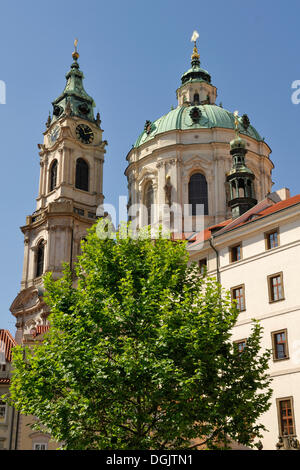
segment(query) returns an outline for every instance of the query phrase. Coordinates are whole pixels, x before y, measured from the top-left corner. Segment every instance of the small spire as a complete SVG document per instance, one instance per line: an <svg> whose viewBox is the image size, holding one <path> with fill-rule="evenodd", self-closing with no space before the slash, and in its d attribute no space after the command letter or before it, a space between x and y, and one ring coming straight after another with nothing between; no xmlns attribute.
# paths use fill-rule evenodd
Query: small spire
<svg viewBox="0 0 300 470"><path fill-rule="evenodd" d="M199 35L197 31L195 30L191 38L191 42L195 42L194 43L193 53L191 57L192 61L194 60L198 60L200 59L200 55L199 55L196 42L199 37Z"/></svg>
<svg viewBox="0 0 300 470"><path fill-rule="evenodd" d="M72 52L72 56L75 62L76 61L77 61L79 57L79 54L77 50L78 40L79 39L75 39L74 44L75 49L73 53Z"/></svg>

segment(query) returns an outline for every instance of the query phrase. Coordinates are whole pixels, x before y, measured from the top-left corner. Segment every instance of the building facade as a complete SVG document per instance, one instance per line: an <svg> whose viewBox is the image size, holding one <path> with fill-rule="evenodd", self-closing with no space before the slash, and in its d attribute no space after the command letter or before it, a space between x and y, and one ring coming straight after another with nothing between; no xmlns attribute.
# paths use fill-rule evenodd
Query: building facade
<svg viewBox="0 0 300 470"><path fill-rule="evenodd" d="M297 446L296 440L299 439L300 395L300 296L297 285L300 255L300 196L289 197L289 191L283 190L271 195L238 218L210 228L203 234L198 234L189 244L190 258L199 264L199 269L207 271L207 275L217 277L224 288L231 291L232 300L236 301L240 313L232 334L233 340L238 343L241 353L246 345L254 318L263 326L262 349L272 349L272 357L269 365L273 392L270 410L260 418L268 430L262 440L264 449L273 450L278 446Z"/></svg>
<svg viewBox="0 0 300 470"><path fill-rule="evenodd" d="M62 263L67 262L72 267L80 251L81 240L86 236L86 231L95 223L97 209L103 202L103 167L106 143L102 136L100 115L94 116L95 102L86 92L83 86L83 76L78 63L79 55L75 47L72 66L66 76L66 85L62 94L52 103L53 111L47 121L42 144L38 144L40 161L40 179L36 210L32 215L27 216L26 223L21 229L24 235L24 257L21 289L11 306L10 310L16 319L16 344L33 344L43 339L43 335L48 328L48 320L49 310L43 299L43 275L51 270L55 279L62 274ZM33 433L27 425L35 418L20 416L19 450L33 450L56 449L58 444L50 441L50 436L40 433Z"/></svg>
<svg viewBox="0 0 300 470"><path fill-rule="evenodd" d="M271 149L251 123L247 115L239 116L216 104L217 91L208 72L200 67L200 57L195 43L190 69L181 76L181 84L177 91L178 107L155 121L146 121L145 127L127 156L128 166L125 172L128 182L128 215L140 226L162 222L162 215L158 207L180 208L192 227L188 242L190 260L198 263L200 270L216 277L225 289L231 289L232 299L237 303L240 314L232 333L233 340L238 342L241 352L246 345L253 317L260 320L264 328L263 347L274 350L269 372L273 378L273 395L271 409L261 418L268 430L262 441L264 449L287 446L295 449L300 416L300 298L297 287L297 269L300 257L300 196L291 197L287 189L271 193L273 164L270 158ZM95 221L98 206L103 203L103 166L106 142L102 137L100 116L93 113L94 103L83 87L83 75L78 66L78 54L75 50L70 71L66 75L67 82L64 91L53 103L53 113L48 119L43 141L40 145L40 182L36 211L26 218L26 223L21 229L24 234L24 259L21 289L10 309L17 322L16 343L21 344L33 344L43 340L43 334L47 331L49 311L43 300L43 274L51 270L56 279L61 275L63 262L69 262L72 267L80 250L80 242L87 230ZM19 449L55 449L58 444L52 442L47 434L32 432L27 425L35 418L18 416L19 435L14 444ZM204 217L204 231L194 232L198 204L202 206Z"/></svg>
<svg viewBox="0 0 300 470"><path fill-rule="evenodd" d="M129 216L135 217L137 204L142 204L149 210L140 210L137 217L139 227L149 222L158 222L160 218L157 208L163 204L178 205L184 214L184 205L191 204L193 207L196 200L204 206L205 227L213 225L231 216L231 211L228 202L230 198L229 187L226 177L232 166L232 160L229 150L229 144L236 135L236 119L233 113L216 104L217 90L212 84L210 74L200 67L199 54L195 46L192 57L191 68L181 76L181 85L177 90L178 107L153 122L146 121L145 127L127 156L128 166L125 172L128 181L129 193ZM238 119L238 129L246 144L247 154L245 163L254 176L254 191L257 200L261 200L271 191L273 163L270 159L271 149L251 124L247 114ZM186 214L186 218L194 215L194 206L191 214ZM198 200L197 188L202 188ZM155 205L151 214L151 204Z"/></svg>
<svg viewBox="0 0 300 470"><path fill-rule="evenodd" d="M5 401L1 399L1 396L5 395L9 395L10 378L11 370L12 349L16 343L9 331L1 329L0 330L0 450L13 450L17 448L17 439L19 424L19 413L15 411L15 409L9 406Z"/></svg>
<svg viewBox="0 0 300 470"><path fill-rule="evenodd" d="M127 156L128 166L125 173L128 180L130 206L141 202L145 207L137 213L129 210L129 215L138 219L138 225L162 221L155 205L167 204L176 213L176 204L182 207L182 215L195 218L195 206L199 203L204 209L204 230L186 235L190 260L198 263L200 271L217 278L224 288L229 290L240 311L237 323L232 332L232 339L238 343L241 353L251 330L252 319L258 319L264 328L262 349L272 349L272 359L270 365L273 393L271 408L260 420L268 430L262 439L263 449L290 448L299 448L300 396L300 294L297 286L300 257L300 196L290 197L289 190L285 189L272 193L272 174L273 164L270 158L271 149L251 124L247 115L239 117L237 112L233 113L216 104L217 90L212 84L210 74L200 67L199 54L195 43L190 69L181 77L181 86L177 89L178 107L153 122L146 121L145 128ZM183 205L190 205L187 212Z"/></svg>

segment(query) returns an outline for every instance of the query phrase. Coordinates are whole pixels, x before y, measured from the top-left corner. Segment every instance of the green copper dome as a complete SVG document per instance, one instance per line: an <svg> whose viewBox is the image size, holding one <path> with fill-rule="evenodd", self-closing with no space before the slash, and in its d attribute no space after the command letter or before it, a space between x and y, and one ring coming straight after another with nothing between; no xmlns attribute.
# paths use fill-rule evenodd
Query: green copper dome
<svg viewBox="0 0 300 470"><path fill-rule="evenodd" d="M181 79L182 85L186 84L188 82L193 82L197 81L199 82L204 81L208 83L211 83L211 77L209 73L205 70L200 67L200 61L197 59L193 59L191 63L192 67L186 72L182 75Z"/></svg>
<svg viewBox="0 0 300 470"><path fill-rule="evenodd" d="M53 107L52 123L62 116L68 114L68 115L77 116L90 121L94 123L94 110L95 104L93 98L88 95L85 90L83 84L84 75L80 69L77 61L79 56L78 52L74 52L72 56L74 60L69 71L66 75L66 85L62 94L52 103Z"/></svg>
<svg viewBox="0 0 300 470"><path fill-rule="evenodd" d="M135 142L134 147L136 148L147 142L151 141L156 136L165 132L176 130L184 130L199 129L216 128L235 129L235 125L234 122L235 118L233 114L223 108L213 104L206 104L202 105L180 106L155 121L151 123L148 120L148 124ZM258 141L262 141L263 140L254 127L247 123L243 126L244 122L243 118L239 118L239 132L243 135L251 137Z"/></svg>

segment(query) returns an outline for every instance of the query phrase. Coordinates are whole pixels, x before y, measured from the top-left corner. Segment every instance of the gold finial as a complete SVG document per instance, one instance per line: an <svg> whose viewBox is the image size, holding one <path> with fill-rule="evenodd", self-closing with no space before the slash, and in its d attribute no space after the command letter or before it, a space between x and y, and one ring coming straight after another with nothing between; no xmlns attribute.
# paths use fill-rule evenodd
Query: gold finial
<svg viewBox="0 0 300 470"><path fill-rule="evenodd" d="M237 110L232 114L234 114L235 122L234 120L235 127L236 137L239 137L239 123L238 119L239 115L239 112Z"/></svg>
<svg viewBox="0 0 300 470"><path fill-rule="evenodd" d="M74 60L78 60L79 56L79 53L77 51L78 39L75 39L74 44L75 50L72 54L72 56Z"/></svg>
<svg viewBox="0 0 300 470"><path fill-rule="evenodd" d="M191 42L195 42L194 43L193 53L191 57L192 59L192 60L201 58L200 57L197 47L196 42L199 36L198 32L195 30L191 38Z"/></svg>

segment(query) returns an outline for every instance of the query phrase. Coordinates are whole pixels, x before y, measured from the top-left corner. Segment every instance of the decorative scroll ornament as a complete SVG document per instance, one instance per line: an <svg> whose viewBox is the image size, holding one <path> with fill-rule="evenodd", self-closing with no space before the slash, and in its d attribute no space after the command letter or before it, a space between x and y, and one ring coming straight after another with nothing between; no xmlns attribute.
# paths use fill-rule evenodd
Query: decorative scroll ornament
<svg viewBox="0 0 300 470"><path fill-rule="evenodd" d="M145 131L148 136L150 134L152 129L152 125L151 121L147 120L146 121L144 128Z"/></svg>
<svg viewBox="0 0 300 470"><path fill-rule="evenodd" d="M190 112L189 114L194 124L195 123L199 123L201 118L202 114L199 108L197 107L193 107Z"/></svg>
<svg viewBox="0 0 300 470"><path fill-rule="evenodd" d="M249 128L250 122L249 118L247 114L244 114L242 117L242 124L245 130L247 130Z"/></svg>

